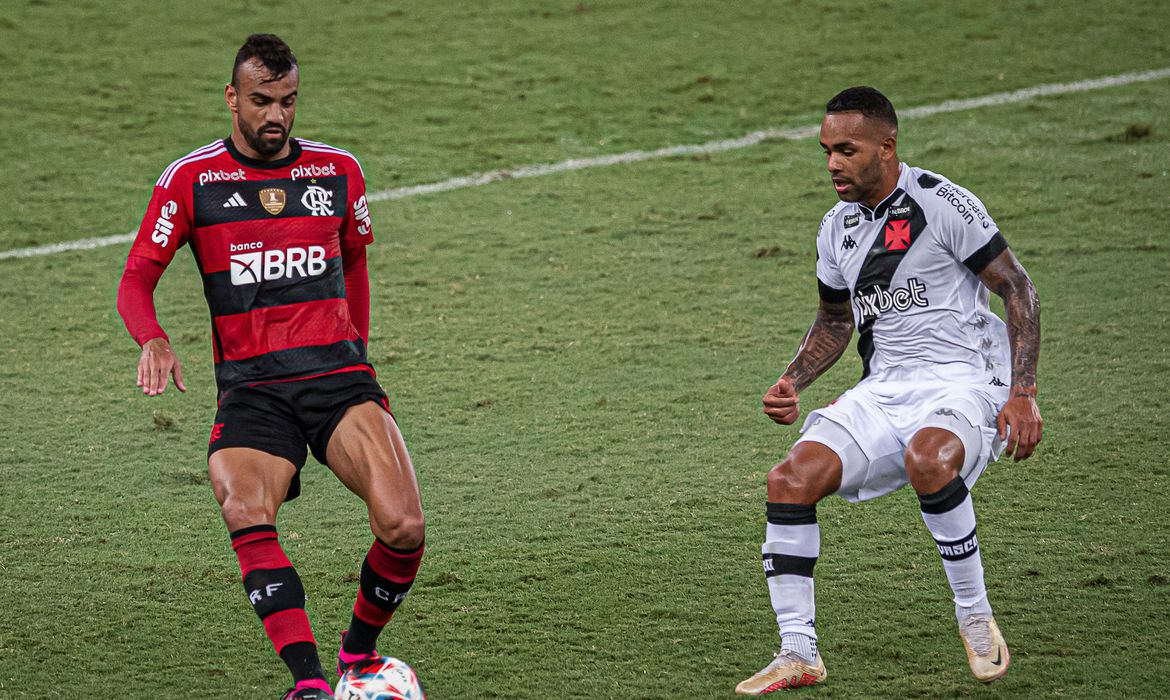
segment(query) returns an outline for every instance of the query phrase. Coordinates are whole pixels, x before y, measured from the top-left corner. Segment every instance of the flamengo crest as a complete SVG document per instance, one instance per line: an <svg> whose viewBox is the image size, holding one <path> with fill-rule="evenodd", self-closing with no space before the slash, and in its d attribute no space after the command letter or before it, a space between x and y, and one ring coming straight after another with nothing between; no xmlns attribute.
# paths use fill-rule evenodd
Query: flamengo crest
<svg viewBox="0 0 1170 700"><path fill-rule="evenodd" d="M332 191L315 185L310 185L302 196L301 202L310 212L313 216L333 216L334 212L332 208Z"/></svg>

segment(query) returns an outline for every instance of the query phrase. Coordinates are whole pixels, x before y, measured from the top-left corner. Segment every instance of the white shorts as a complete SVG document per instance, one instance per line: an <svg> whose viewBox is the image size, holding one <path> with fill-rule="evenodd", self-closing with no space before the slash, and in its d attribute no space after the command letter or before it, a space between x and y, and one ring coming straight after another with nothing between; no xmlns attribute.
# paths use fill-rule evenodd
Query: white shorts
<svg viewBox="0 0 1170 700"><path fill-rule="evenodd" d="M854 503L890 493L909 483L902 456L915 433L926 427L942 428L956 434L965 446L965 461L960 475L970 489L991 460L998 459L1004 447L997 435L996 420L1000 409L1008 398L1008 388L942 381L936 377L906 374L896 380L868 378L845 393L829 406L811 412L801 429L802 435L796 443L811 441L826 445L841 457L843 472L839 495Z"/></svg>

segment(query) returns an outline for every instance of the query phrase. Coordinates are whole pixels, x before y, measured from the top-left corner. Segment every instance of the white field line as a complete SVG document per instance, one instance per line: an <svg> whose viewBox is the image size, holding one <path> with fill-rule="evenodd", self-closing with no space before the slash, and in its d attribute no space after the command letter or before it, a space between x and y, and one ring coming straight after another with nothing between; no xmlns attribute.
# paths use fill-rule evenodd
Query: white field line
<svg viewBox="0 0 1170 700"><path fill-rule="evenodd" d="M480 186L504 180L545 176L558 173L687 155L716 153L748 148L770 140L797 140L812 137L819 132L819 124L805 127L756 131L739 138L713 141L700 144L671 146L647 151L637 151L568 160L555 163L527 165L458 177L442 181L373 192L366 197L371 202L394 200ZM974 98L955 100L901 110L900 118L919 118L940 114L1027 101L1037 97L1074 93L1170 78L1170 67L1072 82L1046 84ZM131 242L137 233L133 232L40 246L0 251L0 259L38 257L62 252L92 249Z"/></svg>

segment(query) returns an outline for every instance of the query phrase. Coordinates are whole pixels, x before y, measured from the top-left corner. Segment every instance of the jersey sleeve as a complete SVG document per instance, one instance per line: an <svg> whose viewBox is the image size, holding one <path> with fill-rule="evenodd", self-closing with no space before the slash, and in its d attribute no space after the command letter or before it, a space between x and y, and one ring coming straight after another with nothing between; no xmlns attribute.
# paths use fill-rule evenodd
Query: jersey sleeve
<svg viewBox="0 0 1170 700"><path fill-rule="evenodd" d="M974 194L952 183L946 183L937 190L941 212L940 240L943 246L975 275L979 275L988 264L1009 247L993 219L986 212L984 205Z"/></svg>
<svg viewBox="0 0 1170 700"><path fill-rule="evenodd" d="M341 245L343 249L363 246L367 245L373 241L373 229L367 201L364 175L356 160L352 160L348 177L348 198L347 209L340 232Z"/></svg>
<svg viewBox="0 0 1170 700"><path fill-rule="evenodd" d="M817 234L817 254L816 271L819 296L822 301L833 303L841 303L850 300L850 291L842 273L836 263L834 247L831 240L832 219L831 215L827 215L822 221Z"/></svg>
<svg viewBox="0 0 1170 700"><path fill-rule="evenodd" d="M167 179L162 177L156 185L131 250L130 254L148 258L160 262L165 266L171 262L180 247L189 240L193 226L193 218L190 213L190 181L180 175Z"/></svg>

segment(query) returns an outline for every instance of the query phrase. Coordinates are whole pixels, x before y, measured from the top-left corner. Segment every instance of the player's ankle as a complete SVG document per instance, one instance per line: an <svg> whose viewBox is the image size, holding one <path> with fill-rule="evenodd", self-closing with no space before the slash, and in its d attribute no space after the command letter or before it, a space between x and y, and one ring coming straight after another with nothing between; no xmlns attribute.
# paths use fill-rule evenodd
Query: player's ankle
<svg viewBox="0 0 1170 700"><path fill-rule="evenodd" d="M985 595L978 600L968 605L965 600L963 603L956 601L955 608L956 619L961 622L972 615L977 615L991 617L993 613L988 597Z"/></svg>
<svg viewBox="0 0 1170 700"><path fill-rule="evenodd" d="M797 632L790 632L781 634L782 640L781 651L793 653L803 659L810 662L814 661L818 653L816 644L816 640L808 635Z"/></svg>

